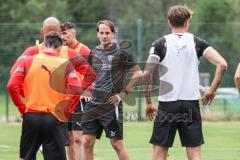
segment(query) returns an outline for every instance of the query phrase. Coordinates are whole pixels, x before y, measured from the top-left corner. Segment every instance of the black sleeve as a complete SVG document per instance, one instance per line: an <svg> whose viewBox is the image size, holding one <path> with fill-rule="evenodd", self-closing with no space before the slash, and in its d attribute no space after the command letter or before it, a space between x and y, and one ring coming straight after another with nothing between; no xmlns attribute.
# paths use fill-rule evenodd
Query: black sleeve
<svg viewBox="0 0 240 160"><path fill-rule="evenodd" d="M120 53L120 57L122 65L125 65L123 66L127 69L129 69L135 66L136 64L137 66L137 64L133 55L129 54L125 51L121 51Z"/></svg>
<svg viewBox="0 0 240 160"><path fill-rule="evenodd" d="M87 62L92 66L92 49L88 57L87 58Z"/></svg>
<svg viewBox="0 0 240 160"><path fill-rule="evenodd" d="M194 36L195 49L196 49L197 54L198 58L202 56L203 56L203 54L205 50L206 49L210 46L206 41L196 36Z"/></svg>
<svg viewBox="0 0 240 160"><path fill-rule="evenodd" d="M160 57L160 62L163 60L166 54L166 39L163 37L159 39L154 42L151 47L149 55L150 54L154 54Z"/></svg>

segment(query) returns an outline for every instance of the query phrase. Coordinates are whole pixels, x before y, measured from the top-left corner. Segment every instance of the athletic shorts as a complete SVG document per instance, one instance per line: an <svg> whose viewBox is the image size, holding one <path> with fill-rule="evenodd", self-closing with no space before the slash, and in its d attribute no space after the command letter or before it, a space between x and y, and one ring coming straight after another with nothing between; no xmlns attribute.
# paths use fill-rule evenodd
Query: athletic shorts
<svg viewBox="0 0 240 160"><path fill-rule="evenodd" d="M66 160L66 156L63 138L61 132L61 125L62 123L57 120L52 114L44 113L27 113L23 116L22 129L20 144L20 158L24 159L25 160L36 160L36 154L41 144L42 144L43 150L43 156L45 160L51 160L55 159L60 160Z"/></svg>
<svg viewBox="0 0 240 160"><path fill-rule="evenodd" d="M100 139L102 134L103 130L105 131L106 135L109 139L122 140L123 138L123 113L122 104L119 104L116 108L114 105L108 104L96 104L89 102L86 106L86 108L91 108L93 109L93 115L90 115L91 118L87 119L83 113L83 119L82 126L83 130L83 134L86 134L95 135L97 139ZM107 107L108 111L101 115L99 115L99 113L103 113L102 110L106 109ZM98 110L94 110L95 109L100 109Z"/></svg>
<svg viewBox="0 0 240 160"><path fill-rule="evenodd" d="M78 105L75 111L71 116L68 123L68 131L78 131L82 130L81 121L80 121L78 117L77 119L77 115L82 113L84 109L87 102L85 100L81 100Z"/></svg>
<svg viewBox="0 0 240 160"><path fill-rule="evenodd" d="M62 123L59 125L61 133L65 146L69 146L70 141L69 143L68 129L68 122L63 122L65 123Z"/></svg>
<svg viewBox="0 0 240 160"><path fill-rule="evenodd" d="M197 100L191 101L177 100L179 101L167 102L159 102L159 106L158 108L157 115L154 122L153 131L150 141L150 143L154 145L158 145L164 147L172 147L174 140L177 129L178 130L182 146L189 147L194 147L202 145L204 142L202 131L202 124L199 105L199 101Z"/></svg>

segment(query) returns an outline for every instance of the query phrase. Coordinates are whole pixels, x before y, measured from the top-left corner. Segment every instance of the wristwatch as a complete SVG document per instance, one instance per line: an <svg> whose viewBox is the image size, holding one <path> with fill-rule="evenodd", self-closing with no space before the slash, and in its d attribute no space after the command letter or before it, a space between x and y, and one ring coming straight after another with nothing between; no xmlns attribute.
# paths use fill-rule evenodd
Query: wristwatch
<svg viewBox="0 0 240 160"><path fill-rule="evenodd" d="M126 95L130 93L129 92L126 88L121 91L124 92Z"/></svg>

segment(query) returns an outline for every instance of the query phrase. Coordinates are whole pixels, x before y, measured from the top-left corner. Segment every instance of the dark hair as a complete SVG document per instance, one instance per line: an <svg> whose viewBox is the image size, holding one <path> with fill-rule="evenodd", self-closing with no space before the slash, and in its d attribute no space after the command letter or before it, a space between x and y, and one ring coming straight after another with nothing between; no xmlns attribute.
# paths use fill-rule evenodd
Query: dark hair
<svg viewBox="0 0 240 160"><path fill-rule="evenodd" d="M56 49L57 48L61 46L62 46L63 42L63 41L60 35L58 35L60 34L55 32L51 32L49 33L45 36L44 43L45 47L52 48Z"/></svg>
<svg viewBox="0 0 240 160"><path fill-rule="evenodd" d="M170 23L173 27L181 27L183 26L185 21L191 18L191 17L193 13L194 12L190 10L187 6L183 5L175 5L177 6L173 6L169 8L168 15L168 19Z"/></svg>
<svg viewBox="0 0 240 160"><path fill-rule="evenodd" d="M73 23L71 22L65 22L60 25L61 31L65 31L71 29L75 29L76 27L77 26Z"/></svg>
<svg viewBox="0 0 240 160"><path fill-rule="evenodd" d="M100 24L104 24L108 26L109 26L109 27L114 34L115 32L115 28L113 22L112 22L108 20L100 20L99 22L98 20L96 27L96 31L99 32L99 28Z"/></svg>

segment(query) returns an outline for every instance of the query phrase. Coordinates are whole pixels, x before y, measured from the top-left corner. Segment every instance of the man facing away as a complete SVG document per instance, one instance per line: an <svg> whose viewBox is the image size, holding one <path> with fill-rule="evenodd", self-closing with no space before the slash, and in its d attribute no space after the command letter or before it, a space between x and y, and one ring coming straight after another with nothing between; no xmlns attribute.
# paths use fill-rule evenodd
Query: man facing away
<svg viewBox="0 0 240 160"><path fill-rule="evenodd" d="M44 40L45 35L49 33L50 32L60 32L60 22L54 17L49 17L47 18L43 21L42 26L40 30L40 31L42 35ZM20 56L16 61L12 68L10 72L10 77L11 75L14 71L17 66L18 68L18 65L22 60L28 56L34 55L37 54L42 51L42 46L40 49L38 45L33 45L35 46L32 46L26 49Z"/></svg>
<svg viewBox="0 0 240 160"><path fill-rule="evenodd" d="M81 94L83 90L74 91L74 86L78 86L79 84L77 76L69 67L70 64L74 66L74 68L80 68L86 70L88 66L87 62L83 59L78 62L72 61L73 63L69 63L66 59L59 57L60 52L63 41L59 34L54 32L51 32L45 36L43 52L23 59L15 69L10 78L7 87L10 95L14 103L17 107L23 118L20 146L20 159L29 160L35 160L38 149L42 144L43 148L43 155L45 160L50 160L55 159L62 160L66 160L66 157L64 145L64 140L62 137L62 129L60 124L68 119L68 115L74 108L72 108L72 102L69 98L68 92ZM66 94L54 90L50 84L52 78L56 78L57 75L57 79L64 79L64 86ZM20 89L23 87L26 102L24 103L21 98ZM65 70L60 74L56 74L57 69L64 66ZM90 70L87 70L93 74L88 76L89 78L94 77L94 72ZM93 81L85 84L84 88L87 88Z"/></svg>
<svg viewBox="0 0 240 160"><path fill-rule="evenodd" d="M60 23L58 19L54 17L48 17L43 21L42 26L40 30L43 37L43 41L44 43L45 36L50 32L56 32L60 33L61 29L60 27ZM24 51L16 61L12 68L10 72L10 77L12 74L21 62L22 61L29 56L35 55L40 53L43 52L44 46L42 42L41 44L35 45L28 48ZM78 53L71 49L66 46L61 46L59 57L69 60L73 59L74 57L81 56ZM69 142L68 141L67 133L65 133L67 129L64 125L63 126L63 133L66 145L68 145ZM74 105L77 105L79 100L79 96L74 96L73 98L75 102ZM82 73L83 77L87 74L87 70L84 74L82 71L77 71L77 73L80 72ZM21 94L24 98L24 94L23 89L21 89ZM21 88L23 88L23 83L22 86Z"/></svg>
<svg viewBox="0 0 240 160"><path fill-rule="evenodd" d="M199 92L199 73L198 69L199 59L202 56L211 63L216 66L215 76L209 89L203 94L202 99L203 105L210 104L214 98L216 92L224 73L227 68L227 64L217 51L210 46L206 41L192 34L187 32L192 14L191 10L185 6L178 5L170 7L168 14L168 23L172 30L172 33L164 36L155 41L152 45L145 69L144 76L146 104L146 114L148 118L152 119L156 112L156 111L152 104L150 91L151 75L158 64L159 64L166 69L160 70L159 98L158 96L159 104L154 124L152 135L150 142L153 146L153 160L166 160L169 147L172 147L174 140L176 131L178 130L182 146L186 147L187 155L189 160L200 160L201 146L204 142L202 131L202 124L199 106L200 93Z"/></svg>

